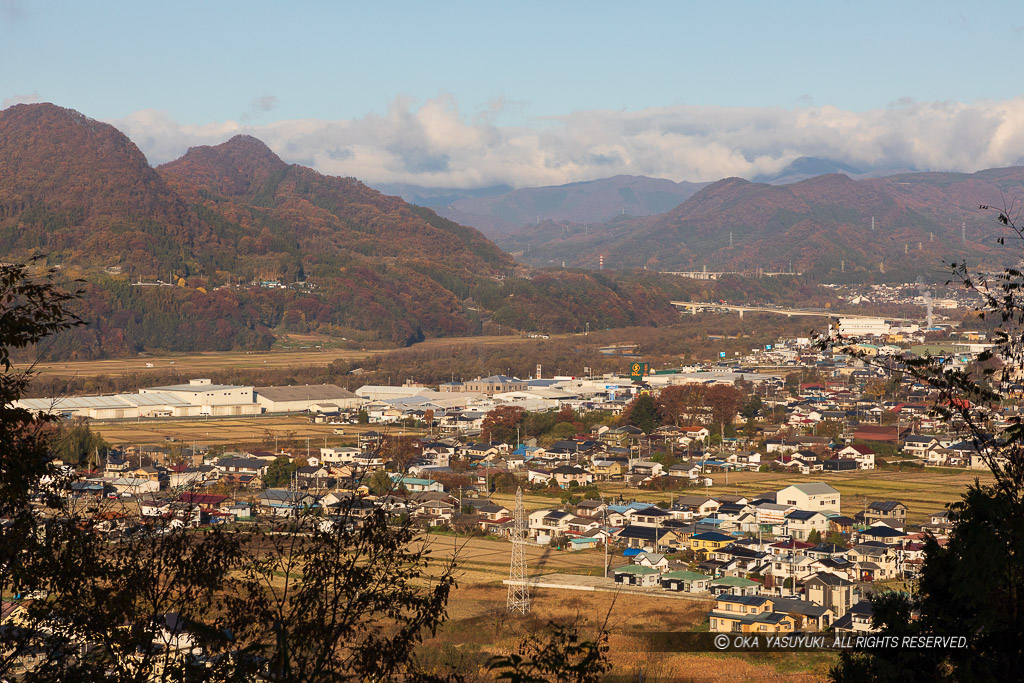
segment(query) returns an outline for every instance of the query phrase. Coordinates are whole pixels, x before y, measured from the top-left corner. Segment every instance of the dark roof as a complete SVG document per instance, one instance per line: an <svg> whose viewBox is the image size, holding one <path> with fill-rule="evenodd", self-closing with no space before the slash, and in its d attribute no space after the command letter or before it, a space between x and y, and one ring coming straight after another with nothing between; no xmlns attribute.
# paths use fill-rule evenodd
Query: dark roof
<svg viewBox="0 0 1024 683"><path fill-rule="evenodd" d="M806 520L810 519L816 515L821 514L816 511L795 510L786 515L786 519Z"/></svg>
<svg viewBox="0 0 1024 683"><path fill-rule="evenodd" d="M888 500L886 501L876 501L869 504L867 508L874 511L885 512L891 512L900 506L907 507L899 501Z"/></svg>
<svg viewBox="0 0 1024 683"><path fill-rule="evenodd" d="M696 534L691 537L691 540L710 541L728 541L733 540L733 537L719 532L710 531Z"/></svg>
<svg viewBox="0 0 1024 683"><path fill-rule="evenodd" d="M871 527L860 532L863 535L879 538L887 538L907 535L906 533L886 526L879 526L877 527Z"/></svg>
<svg viewBox="0 0 1024 683"><path fill-rule="evenodd" d="M771 597L770 600L772 602L774 611L779 612L804 615L814 617L820 617L826 613L828 609L811 602L797 599Z"/></svg>
<svg viewBox="0 0 1024 683"><path fill-rule="evenodd" d="M742 604L750 606L761 606L770 599L762 596L744 596L727 593L716 596L716 600Z"/></svg>
<svg viewBox="0 0 1024 683"><path fill-rule="evenodd" d="M662 517L671 517L671 513L654 506L638 510L633 515L640 515Z"/></svg>
<svg viewBox="0 0 1024 683"><path fill-rule="evenodd" d="M828 572L820 572L811 576L804 580L804 584L812 582L819 583L830 586L843 586L854 585L854 583L835 574Z"/></svg>

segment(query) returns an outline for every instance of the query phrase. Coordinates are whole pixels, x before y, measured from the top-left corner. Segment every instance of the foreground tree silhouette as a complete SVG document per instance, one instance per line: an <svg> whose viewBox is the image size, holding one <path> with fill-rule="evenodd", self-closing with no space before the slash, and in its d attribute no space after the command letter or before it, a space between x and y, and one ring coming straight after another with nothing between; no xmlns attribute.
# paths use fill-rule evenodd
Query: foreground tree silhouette
<svg viewBox="0 0 1024 683"><path fill-rule="evenodd" d="M982 316L998 321L994 348L979 355L974 368L952 369L929 357L908 362L909 373L936 389L939 398L934 409L952 425L961 428L993 475L992 484L976 480L957 502L948 507L952 527L945 547L930 538L925 545L926 556L916 590L909 593L877 593L872 596L874 625L885 635L920 635L965 636L968 646L963 649L886 649L844 653L830 673L834 681L894 680L909 681L960 680L1017 680L1024 668L1024 430L1024 423L1016 416L1005 424L1001 418L1002 408L1024 371L1024 271L1011 267L991 278L972 276L963 262L952 268L957 280L983 297ZM1024 236L1008 210L1002 210L997 220L1024 243ZM843 345L841 338L826 341L834 347Z"/></svg>

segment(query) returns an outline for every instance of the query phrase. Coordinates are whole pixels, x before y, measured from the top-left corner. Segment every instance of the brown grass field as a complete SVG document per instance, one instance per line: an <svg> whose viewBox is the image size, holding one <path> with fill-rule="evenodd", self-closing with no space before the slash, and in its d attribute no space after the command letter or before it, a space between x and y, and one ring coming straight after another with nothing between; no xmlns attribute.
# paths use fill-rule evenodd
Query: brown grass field
<svg viewBox="0 0 1024 683"><path fill-rule="evenodd" d="M775 491L789 485L804 482L826 482L841 492L841 513L852 516L870 502L878 500L899 500L908 506L908 524L918 524L927 520L930 513L943 509L944 505L959 499L966 487L979 478L983 483L992 480L989 471L968 470L926 469L921 470L872 470L844 473L804 475L784 473L758 472L729 473L728 479L725 474L711 475L715 485L706 489L693 488L680 492L687 494L735 494L751 496L770 491ZM640 490L620 484L601 484L602 491L616 497L620 495L624 498L657 501L669 501L674 494Z"/></svg>
<svg viewBox="0 0 1024 683"><path fill-rule="evenodd" d="M338 359L356 360L400 350L395 348L362 348L358 349L314 348L322 339L313 335L292 335L295 339L282 348L256 352L235 351L227 352L200 352L184 354L150 354L118 359L57 362L41 362L34 367L41 375L61 377L91 377L105 375L140 374L162 372L171 369L198 377L215 370L242 369L286 369L292 367L319 365L325 366ZM522 343L538 343L537 339L508 335L494 336L433 338L416 345L417 349L443 348L468 344L483 345ZM28 364L15 364L16 369L26 369Z"/></svg>
<svg viewBox="0 0 1024 683"><path fill-rule="evenodd" d="M207 420L141 420L137 422L91 422L90 427L112 445L168 445L175 442L188 446L231 446L237 444L266 443L273 447L275 435L281 446L305 446L307 437L311 451L318 453L319 448L354 444L358 434L370 430L383 431L380 425L345 425L311 424L305 416L269 416L214 418ZM388 432L397 435L423 435L426 430L405 428L391 428ZM336 427L345 430L343 435L333 434Z"/></svg>
<svg viewBox="0 0 1024 683"><path fill-rule="evenodd" d="M577 622L584 634L591 637L607 618L612 680L679 681L748 681L755 680L806 681L823 679L835 655L811 653L752 655L705 653L647 652L638 634L651 631L706 631L706 604L644 595L545 589L535 589L531 594L532 610L527 616L510 616L506 610L507 588L500 583L508 574L510 545L506 541L482 538L463 539L434 535L427 538L436 559L448 558L458 542L460 563L459 586L452 592L448 607L449 618L436 635L419 648L421 661L428 666L456 667L473 677L489 680L484 664L493 655L513 652L525 636L543 631L549 622ZM602 551L563 552L528 546L527 561L530 575L554 571L597 573L601 571Z"/></svg>

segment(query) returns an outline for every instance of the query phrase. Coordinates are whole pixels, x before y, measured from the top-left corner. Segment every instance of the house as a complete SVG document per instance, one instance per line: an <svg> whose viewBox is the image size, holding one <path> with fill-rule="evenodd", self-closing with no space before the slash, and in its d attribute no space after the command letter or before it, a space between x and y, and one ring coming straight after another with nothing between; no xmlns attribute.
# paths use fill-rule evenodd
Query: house
<svg viewBox="0 0 1024 683"><path fill-rule="evenodd" d="M879 522L871 526L856 532L854 540L858 542L875 542L887 545L899 545L908 534L900 530L894 529L883 523Z"/></svg>
<svg viewBox="0 0 1024 683"><path fill-rule="evenodd" d="M803 580L806 600L830 609L837 619L843 617L857 601L859 596L855 583L832 573L819 572Z"/></svg>
<svg viewBox="0 0 1024 683"><path fill-rule="evenodd" d="M862 441L887 443L898 445L902 438L909 433L910 429L905 427L901 429L896 426L888 426L863 424L856 429L853 435L854 441Z"/></svg>
<svg viewBox="0 0 1024 683"><path fill-rule="evenodd" d="M216 468L223 474L235 473L244 474L250 474L262 477L269 468L269 463L263 459L235 457L220 458L216 463Z"/></svg>
<svg viewBox="0 0 1024 683"><path fill-rule="evenodd" d="M776 633L792 633L796 627L795 619L791 615L773 612L773 602L766 597L754 596L741 596L730 594L717 595L715 609L708 614L711 632Z"/></svg>
<svg viewBox="0 0 1024 683"><path fill-rule="evenodd" d="M444 488L441 483L430 479L426 479L410 477L402 477L397 475L392 477L395 481L395 487L403 487L410 492L444 492Z"/></svg>
<svg viewBox="0 0 1024 683"><path fill-rule="evenodd" d="M633 557L633 564L640 566L650 567L663 572L669 567L669 562L664 554L656 553L642 552Z"/></svg>
<svg viewBox="0 0 1024 683"><path fill-rule="evenodd" d="M896 578L898 557L897 550L894 546L872 543L861 543L853 547L847 554L848 560L855 564L856 574L859 581L866 582Z"/></svg>
<svg viewBox="0 0 1024 683"><path fill-rule="evenodd" d="M812 482L792 485L781 489L775 497L778 504L792 505L802 510L840 513L840 492L825 482Z"/></svg>
<svg viewBox="0 0 1024 683"><path fill-rule="evenodd" d="M651 506L640 510L633 510L627 511L627 515L631 524L647 526L660 526L667 520L673 519L673 514L655 506Z"/></svg>
<svg viewBox="0 0 1024 683"><path fill-rule="evenodd" d="M642 548L654 551L670 548L679 548L682 544L682 537L675 529L664 527L658 527L630 524L615 532L615 538L624 543L630 548Z"/></svg>
<svg viewBox="0 0 1024 683"><path fill-rule="evenodd" d="M851 458L841 458L837 457L824 460L822 469L826 472L838 472L855 471L859 469L858 461Z"/></svg>
<svg viewBox="0 0 1024 683"><path fill-rule="evenodd" d="M942 510L929 514L929 523L920 525L923 531L930 531L938 533L945 533L950 528L949 514L948 510Z"/></svg>
<svg viewBox="0 0 1024 683"><path fill-rule="evenodd" d="M875 630L872 625L872 618L873 614L872 603L868 600L862 600L852 606L845 616L837 619L832 626L836 633L863 634L875 632Z"/></svg>
<svg viewBox="0 0 1024 683"><path fill-rule="evenodd" d="M558 484L560 488L566 489L575 486L586 486L594 481L594 475L581 467L575 466L560 466L554 468L551 473Z"/></svg>
<svg viewBox="0 0 1024 683"><path fill-rule="evenodd" d="M850 517L849 516L838 516L832 516L829 520L829 531L844 534L851 534L855 529L857 524L856 520Z"/></svg>
<svg viewBox="0 0 1024 683"><path fill-rule="evenodd" d="M828 629L835 619L835 614L828 608L808 601L793 598L771 597L772 608L775 613L786 614L794 618L796 629L802 632L811 631L820 631Z"/></svg>
<svg viewBox="0 0 1024 683"><path fill-rule="evenodd" d="M297 469L295 473L296 482L301 488L316 489L324 489L328 488L330 473L326 468L319 466L307 465Z"/></svg>
<svg viewBox="0 0 1024 683"><path fill-rule="evenodd" d="M889 500L885 501L875 501L868 504L862 515L864 523L871 524L877 522L883 522L893 528L901 529L905 527L908 509L906 505L898 501Z"/></svg>
<svg viewBox="0 0 1024 683"><path fill-rule="evenodd" d="M268 489L260 494L257 499L259 505L272 514L285 517L297 514L300 510L312 507L316 504L316 498L302 491L294 491L283 489Z"/></svg>
<svg viewBox="0 0 1024 683"><path fill-rule="evenodd" d="M796 540L807 541L813 532L817 532L819 541L828 532L828 517L822 513L817 511L795 510L786 515L784 523L784 532Z"/></svg>
<svg viewBox="0 0 1024 683"><path fill-rule="evenodd" d="M927 458L929 452L940 447L939 441L935 436L923 435L909 435L905 437L903 446L904 452L908 455L921 458Z"/></svg>
<svg viewBox="0 0 1024 683"><path fill-rule="evenodd" d="M530 534L535 538L546 535L550 537L556 533L565 533L568 529L568 522L575 516L570 513L558 510L544 509L530 512L528 516L528 522Z"/></svg>
<svg viewBox="0 0 1024 683"><path fill-rule="evenodd" d="M696 534L690 537L690 546L699 558L706 557L709 553L725 546L735 540L733 536L716 532L705 532Z"/></svg>
<svg viewBox="0 0 1024 683"><path fill-rule="evenodd" d="M594 500L583 500L576 504L576 512L577 516L586 517L600 517L607 508L606 504L602 501Z"/></svg>
<svg viewBox="0 0 1024 683"><path fill-rule="evenodd" d="M714 594L729 594L745 596L750 595L750 596L757 595L760 591L763 585L756 581L742 577L734 577L726 576L713 579L709 583L709 590Z"/></svg>
<svg viewBox="0 0 1024 683"><path fill-rule="evenodd" d="M615 583L630 586L658 586L661 575L661 572L657 569L649 567L635 565L634 564L612 569Z"/></svg>
<svg viewBox="0 0 1024 683"><path fill-rule="evenodd" d="M629 470L630 474L636 475L647 478L654 478L662 476L665 474L664 466L660 463L648 460L641 460L633 462Z"/></svg>
<svg viewBox="0 0 1024 683"><path fill-rule="evenodd" d="M856 461L858 465L858 469L866 470L875 469L875 461L876 453L872 448L866 445L858 444L854 444L845 447L837 452L837 457L851 459Z"/></svg>
<svg viewBox="0 0 1024 683"><path fill-rule="evenodd" d="M660 580L661 585L665 590L692 593L701 593L708 592L710 587L711 577L700 573L682 570L667 572L661 575Z"/></svg>
<svg viewBox="0 0 1024 683"><path fill-rule="evenodd" d="M119 458L115 456L111 456L106 463L104 473L107 476L118 477L123 476L133 468L130 462L126 459Z"/></svg>
<svg viewBox="0 0 1024 683"><path fill-rule="evenodd" d="M692 512L694 516L701 517L705 517L717 512L721 505L720 501L709 496L701 495L683 495L675 498L673 508L675 510L688 510Z"/></svg>
<svg viewBox="0 0 1024 683"><path fill-rule="evenodd" d="M591 471L595 478L599 480L613 480L621 478L627 472L628 466L626 462L620 460L610 459L594 459L591 464Z"/></svg>

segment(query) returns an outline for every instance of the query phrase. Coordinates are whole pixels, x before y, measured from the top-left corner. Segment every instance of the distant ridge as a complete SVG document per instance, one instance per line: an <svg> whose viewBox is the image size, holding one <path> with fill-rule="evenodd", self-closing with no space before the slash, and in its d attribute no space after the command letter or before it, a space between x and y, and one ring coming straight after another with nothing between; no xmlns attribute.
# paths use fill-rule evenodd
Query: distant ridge
<svg viewBox="0 0 1024 683"><path fill-rule="evenodd" d="M635 217L662 213L680 204L702 187L704 183L691 183L637 176L622 175L604 179L553 186L501 190L500 186L492 188L459 192L443 190L431 195L428 189L409 186L390 186L411 202L420 197L422 204L433 208L441 215L465 225L471 225L490 237L508 234L523 226L545 221L576 223L600 223L625 215ZM450 198L449 202L441 202L442 198Z"/></svg>
<svg viewBox="0 0 1024 683"><path fill-rule="evenodd" d="M533 265L564 261L579 267L596 267L603 255L605 268L645 268L662 271L719 270L798 270L827 280L890 273L908 277L926 273L932 276L946 263L966 258L973 264L997 264L1017 256L995 242L1002 233L992 214L978 210L980 204L1001 205L1002 197L1024 197L1024 168L1014 167L970 173L918 173L855 181L844 174L828 174L784 185L772 185L731 178L708 185L672 211L655 216L587 227L540 224L501 239L500 244Z"/></svg>

